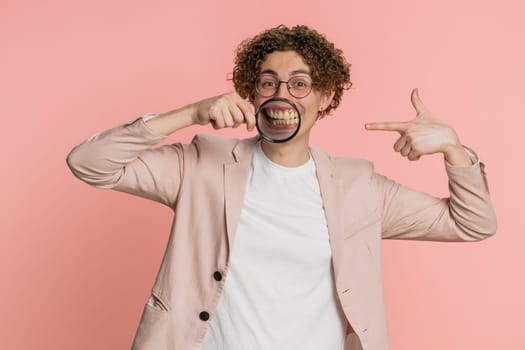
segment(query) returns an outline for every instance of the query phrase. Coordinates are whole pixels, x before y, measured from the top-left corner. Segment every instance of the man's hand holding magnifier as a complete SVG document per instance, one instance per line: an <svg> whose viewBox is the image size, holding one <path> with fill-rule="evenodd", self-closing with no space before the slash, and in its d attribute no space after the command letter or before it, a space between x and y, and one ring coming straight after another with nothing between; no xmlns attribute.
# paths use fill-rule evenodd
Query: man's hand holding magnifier
<svg viewBox="0 0 525 350"><path fill-rule="evenodd" d="M248 131L254 130L256 124L253 105L241 97L235 92L231 92L202 100L178 109L159 115L159 117L146 121L149 127L163 135L169 135L178 130L193 125L204 125L211 124L214 129L219 129L231 127L235 128L245 123Z"/></svg>

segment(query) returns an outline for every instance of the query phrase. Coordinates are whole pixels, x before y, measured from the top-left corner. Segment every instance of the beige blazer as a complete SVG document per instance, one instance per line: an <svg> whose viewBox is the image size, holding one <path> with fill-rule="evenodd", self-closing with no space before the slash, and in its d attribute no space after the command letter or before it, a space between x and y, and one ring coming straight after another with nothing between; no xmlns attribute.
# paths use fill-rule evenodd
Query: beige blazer
<svg viewBox="0 0 525 350"><path fill-rule="evenodd" d="M93 186L126 192L163 203L174 210L171 233L157 278L145 306L132 347L136 350L198 350L214 314L228 273L230 248L235 238L248 173L256 138L241 140L199 135L189 144L174 144L151 148L166 138L149 128L141 117L93 136L74 148L67 157L67 162L75 176ZM345 349L385 350L389 348L381 272L381 238L439 241L473 241L485 239L496 232L496 220L489 196L482 164L477 161L472 166L462 167L444 166L449 178L450 198L438 199L427 194L411 190L375 173L370 162L353 158L333 157L313 147L311 153L315 163L328 224L337 297L346 317L348 334Z"/></svg>

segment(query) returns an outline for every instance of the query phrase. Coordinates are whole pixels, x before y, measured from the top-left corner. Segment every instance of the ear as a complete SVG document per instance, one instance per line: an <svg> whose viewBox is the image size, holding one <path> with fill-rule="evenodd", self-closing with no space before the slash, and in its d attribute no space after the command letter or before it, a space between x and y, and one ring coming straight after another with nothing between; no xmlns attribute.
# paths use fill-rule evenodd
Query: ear
<svg viewBox="0 0 525 350"><path fill-rule="evenodd" d="M331 91L328 91L322 94L321 97L320 105L319 110L321 112L325 110L331 105L333 98L335 94L335 90Z"/></svg>

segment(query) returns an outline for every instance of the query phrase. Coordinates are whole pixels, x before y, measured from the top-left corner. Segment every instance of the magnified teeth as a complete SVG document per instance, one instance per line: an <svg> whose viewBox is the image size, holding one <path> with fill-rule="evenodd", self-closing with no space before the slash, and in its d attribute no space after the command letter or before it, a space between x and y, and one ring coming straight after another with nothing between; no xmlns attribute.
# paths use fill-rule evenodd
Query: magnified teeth
<svg viewBox="0 0 525 350"><path fill-rule="evenodd" d="M293 125L298 123L298 119L297 118L285 119L276 119L270 118L271 123L274 125Z"/></svg>
<svg viewBox="0 0 525 350"><path fill-rule="evenodd" d="M267 116L270 118L273 125L287 125L296 124L298 121L298 112L293 109L286 110L280 109L271 109L269 108L265 110Z"/></svg>

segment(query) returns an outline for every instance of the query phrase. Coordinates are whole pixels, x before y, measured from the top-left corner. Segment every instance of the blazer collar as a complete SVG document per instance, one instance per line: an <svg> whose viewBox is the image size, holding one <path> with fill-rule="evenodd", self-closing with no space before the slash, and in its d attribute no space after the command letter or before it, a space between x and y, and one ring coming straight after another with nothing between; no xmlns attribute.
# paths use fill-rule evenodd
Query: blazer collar
<svg viewBox="0 0 525 350"><path fill-rule="evenodd" d="M237 163L240 162L251 161L255 147L256 143L262 138L258 135L253 137L245 139L240 140L233 146L232 153L233 161Z"/></svg>
<svg viewBox="0 0 525 350"><path fill-rule="evenodd" d="M251 161L253 155L255 144L262 138L258 135L253 137L245 139L240 140L234 145L232 149L232 153L233 161L236 162ZM309 147L313 158L316 165L316 170L319 177L328 177L333 176L334 165L327 153L319 149L314 147Z"/></svg>
<svg viewBox="0 0 525 350"><path fill-rule="evenodd" d="M224 173L226 224L228 240L230 249L231 249L235 237L244 199L244 196L248 174L256 143L260 140L260 136L239 140L232 149L232 160L224 163ZM319 183L323 204L328 225L328 229L332 248L332 253L334 261L334 272L337 277L338 272L337 268L340 264L335 263L340 257L337 247L341 247L342 231L343 183L342 179L335 178L333 162L328 154L316 148L312 147L310 149L312 157L316 166L316 172Z"/></svg>
<svg viewBox="0 0 525 350"><path fill-rule="evenodd" d="M350 158L338 159L333 158L325 152L312 146L310 150L316 167L316 172L328 226L329 237L332 253L332 260L336 284L339 284L341 268L343 261L344 242L358 233L362 223L367 221L370 214L370 194L365 182L360 180L367 178L362 176L368 167L364 167L364 161ZM226 223L229 247L231 247L233 242L243 204L246 185L252 158L256 142L261 138L258 136L238 141L232 149L232 158L224 163L224 172Z"/></svg>

